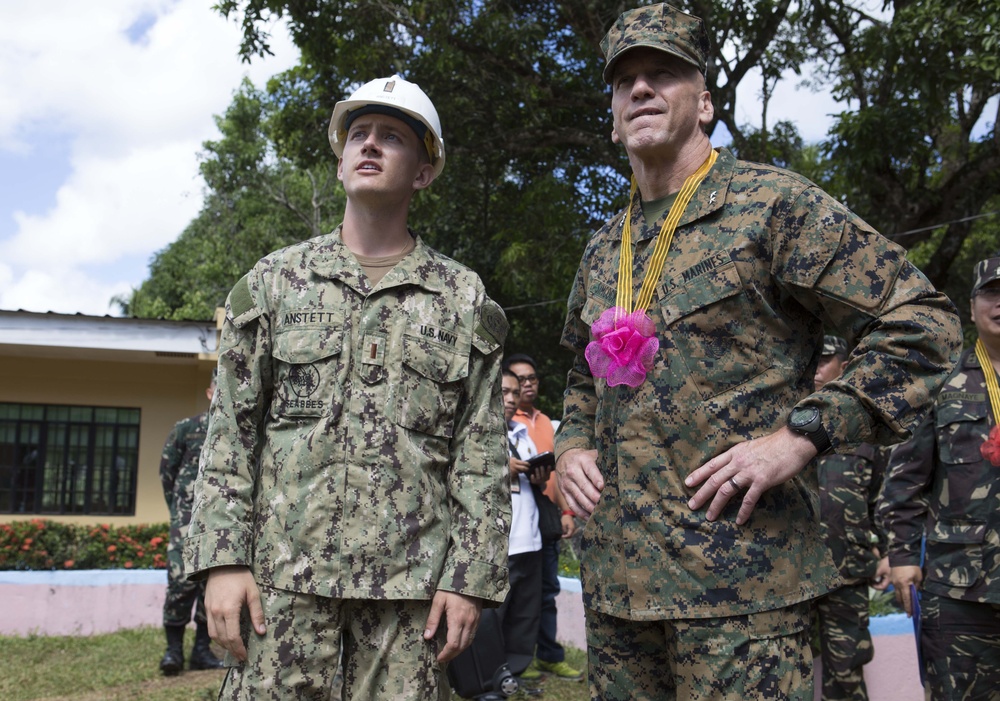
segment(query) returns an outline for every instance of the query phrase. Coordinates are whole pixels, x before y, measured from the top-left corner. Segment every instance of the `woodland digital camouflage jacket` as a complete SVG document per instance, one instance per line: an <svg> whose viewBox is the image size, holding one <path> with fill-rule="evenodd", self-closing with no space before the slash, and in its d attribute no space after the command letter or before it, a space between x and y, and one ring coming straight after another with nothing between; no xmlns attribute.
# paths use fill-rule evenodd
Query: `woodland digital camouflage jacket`
<svg viewBox="0 0 1000 701"><path fill-rule="evenodd" d="M219 355L218 388L212 407L184 560L189 573L229 564L250 565L257 580L275 588L339 598L427 599L440 589L501 602L506 594L510 502L505 430L500 389L500 366L507 321L474 273L416 240L416 248L371 289L356 260L343 243L338 231L282 250L262 259L230 293Z"/></svg>
<svg viewBox="0 0 1000 701"><path fill-rule="evenodd" d="M906 260L904 251L873 231L867 224L806 179L774 167L737 161L724 149L682 216L649 312L661 344L648 379L636 389L594 381L584 357L592 323L614 303L623 213L599 230L587 246L569 298L563 343L577 354L565 395L565 415L557 436L557 453L572 448L595 448L606 488L583 534L582 565L585 605L627 619L657 619L738 615L781 607L823 594L840 582L818 532L815 493L801 476L764 493L747 525L735 525L738 499L713 523L686 505L693 492L682 483L689 472L739 442L767 435L782 427L795 404L818 406L835 450L844 451L864 441L884 443L905 435L951 368L959 348L959 327L952 303ZM813 381L825 326L859 342L842 377L813 393ZM636 236L633 279L636 296L663 219L647 227L639 207L634 207L632 229Z"/></svg>
<svg viewBox="0 0 1000 701"><path fill-rule="evenodd" d="M980 448L993 425L983 371L973 349L966 351L934 402L933 409L914 432L912 438L894 449L891 456L880 510L889 538L889 558L891 566L920 565L921 538L926 534L926 550L922 588L945 597L1000 605L1000 470L981 455Z"/></svg>

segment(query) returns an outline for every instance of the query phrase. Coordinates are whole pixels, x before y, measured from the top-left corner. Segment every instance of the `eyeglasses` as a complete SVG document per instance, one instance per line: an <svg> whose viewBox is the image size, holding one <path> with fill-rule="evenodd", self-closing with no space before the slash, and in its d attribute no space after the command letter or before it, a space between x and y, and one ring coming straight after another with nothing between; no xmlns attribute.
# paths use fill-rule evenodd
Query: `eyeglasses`
<svg viewBox="0 0 1000 701"><path fill-rule="evenodd" d="M975 296L980 297L985 301L989 303L995 303L1000 301L1000 286L992 286L988 287L983 287L976 292Z"/></svg>
<svg viewBox="0 0 1000 701"><path fill-rule="evenodd" d="M525 384L527 383L534 384L538 382L538 378L536 374L530 374L532 375L520 376L521 375L515 376L520 384Z"/></svg>

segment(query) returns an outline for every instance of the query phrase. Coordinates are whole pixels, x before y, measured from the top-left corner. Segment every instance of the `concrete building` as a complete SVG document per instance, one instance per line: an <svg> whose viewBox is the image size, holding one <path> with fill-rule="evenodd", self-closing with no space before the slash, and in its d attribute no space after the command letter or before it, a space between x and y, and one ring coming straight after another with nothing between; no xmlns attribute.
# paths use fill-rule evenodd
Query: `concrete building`
<svg viewBox="0 0 1000 701"><path fill-rule="evenodd" d="M29 518L42 518L67 522L124 524L165 522L169 519L157 473L163 443L176 421L208 409L204 391L217 361L218 322L184 322L0 310L0 523Z"/></svg>

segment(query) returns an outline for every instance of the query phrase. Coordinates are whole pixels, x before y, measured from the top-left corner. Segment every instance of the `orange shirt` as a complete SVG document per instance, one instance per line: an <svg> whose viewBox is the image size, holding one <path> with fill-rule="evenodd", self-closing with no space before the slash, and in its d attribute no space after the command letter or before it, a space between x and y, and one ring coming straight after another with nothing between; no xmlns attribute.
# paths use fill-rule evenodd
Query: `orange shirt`
<svg viewBox="0 0 1000 701"><path fill-rule="evenodd" d="M529 436L539 452L554 451L554 428L549 417L533 407L530 414L520 409L516 410L513 420L527 426L527 431ZM554 501L553 488L555 482L553 470L543 492Z"/></svg>

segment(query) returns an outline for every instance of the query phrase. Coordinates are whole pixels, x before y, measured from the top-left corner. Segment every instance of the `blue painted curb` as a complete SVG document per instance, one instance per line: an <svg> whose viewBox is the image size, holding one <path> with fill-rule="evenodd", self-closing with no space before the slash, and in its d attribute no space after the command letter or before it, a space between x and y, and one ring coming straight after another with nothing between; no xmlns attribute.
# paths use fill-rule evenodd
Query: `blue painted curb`
<svg viewBox="0 0 1000 701"><path fill-rule="evenodd" d="M119 569L117 570L88 570L24 571L0 571L0 584L67 586L106 586L110 585L151 584L166 586L168 572L164 569Z"/></svg>

